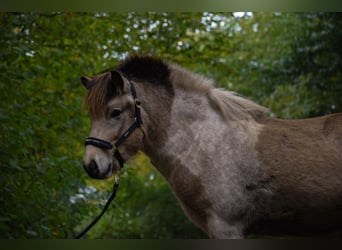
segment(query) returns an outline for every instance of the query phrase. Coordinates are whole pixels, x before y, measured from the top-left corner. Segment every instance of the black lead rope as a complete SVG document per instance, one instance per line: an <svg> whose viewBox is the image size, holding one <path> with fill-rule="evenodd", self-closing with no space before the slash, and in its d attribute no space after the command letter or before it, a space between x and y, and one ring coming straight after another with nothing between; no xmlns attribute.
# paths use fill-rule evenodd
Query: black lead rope
<svg viewBox="0 0 342 250"><path fill-rule="evenodd" d="M106 212L110 205L110 204L115 197L118 189L119 187L119 181L115 181L112 192L111 193L107 201L100 214L84 229L73 238L75 239L79 239L85 235L101 218L105 212Z"/></svg>

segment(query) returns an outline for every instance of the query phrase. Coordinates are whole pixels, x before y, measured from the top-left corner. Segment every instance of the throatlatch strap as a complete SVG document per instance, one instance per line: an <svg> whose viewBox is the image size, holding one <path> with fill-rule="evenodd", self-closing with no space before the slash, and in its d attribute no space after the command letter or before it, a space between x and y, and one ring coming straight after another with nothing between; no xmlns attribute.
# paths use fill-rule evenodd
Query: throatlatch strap
<svg viewBox="0 0 342 250"><path fill-rule="evenodd" d="M141 113L140 108L141 102L138 100L135 88L132 82L130 80L131 89L131 93L134 100L135 108L135 110L136 122L139 128L141 124L143 124L141 116Z"/></svg>
<svg viewBox="0 0 342 250"><path fill-rule="evenodd" d="M120 166L120 168L123 168L125 162L120 153L117 148L114 152L114 155Z"/></svg>

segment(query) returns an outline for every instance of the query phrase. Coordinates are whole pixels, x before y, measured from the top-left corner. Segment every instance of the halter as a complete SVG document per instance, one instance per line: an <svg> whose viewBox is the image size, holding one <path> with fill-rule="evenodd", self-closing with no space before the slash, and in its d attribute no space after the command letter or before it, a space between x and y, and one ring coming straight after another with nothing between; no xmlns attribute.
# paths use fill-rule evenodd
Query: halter
<svg viewBox="0 0 342 250"><path fill-rule="evenodd" d="M129 79L130 87L131 94L133 98L135 107L135 119L133 124L116 140L112 142L110 142L100 139L94 137L90 137L86 138L85 142L85 146L90 145L103 149L108 150L113 149L114 153L114 155L119 164L122 169L123 166L125 161L121 155L118 149L118 148L131 134L135 129L139 127L143 124L141 116L141 103L137 98L137 96L135 88L133 84Z"/></svg>
<svg viewBox="0 0 342 250"><path fill-rule="evenodd" d="M133 98L135 107L135 118L134 122L116 141L110 142L100 139L94 137L90 137L86 138L85 142L85 146L90 145L103 149L107 150L114 149L114 155L118 162L121 169L125 162L120 153L118 148L128 137L135 129L139 127L143 124L141 116L141 103L137 98L136 91L132 82L128 80L130 84L130 88L131 94ZM114 185L111 193L104 207L99 215L84 229L78 234L73 238L79 239L91 229L100 219L108 208L110 204L115 197L119 186L119 181L120 177L116 176Z"/></svg>

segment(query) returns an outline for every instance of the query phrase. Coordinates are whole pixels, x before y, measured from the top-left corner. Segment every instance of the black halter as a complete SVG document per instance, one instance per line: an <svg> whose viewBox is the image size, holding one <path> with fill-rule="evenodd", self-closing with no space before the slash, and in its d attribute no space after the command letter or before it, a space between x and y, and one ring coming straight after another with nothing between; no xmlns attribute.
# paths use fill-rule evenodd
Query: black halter
<svg viewBox="0 0 342 250"><path fill-rule="evenodd" d="M135 129L139 127L143 124L141 116L141 110L140 102L137 98L136 91L132 82L128 80L130 85L131 94L134 100L135 110L135 121L117 140L112 143L104 140L92 137L86 138L85 142L85 146L90 145L98 147L102 149L109 150L114 148L114 155L118 162L121 169L125 162L117 148L128 138L128 137ZM74 237L77 239L79 239L91 229L100 219L108 208L110 204L115 197L119 186L119 177L117 177L114 184L113 189L104 207L99 215L83 230Z"/></svg>
<svg viewBox="0 0 342 250"><path fill-rule="evenodd" d="M118 148L129 136L135 129L139 127L143 124L141 116L141 110L140 112L141 106L141 104L137 97L136 91L132 82L128 80L130 84L130 88L131 94L133 98L135 107L135 119L133 124L116 140L112 142L110 142L100 139L94 137L90 137L86 138L85 142L85 146L90 145L101 148L102 149L109 150L114 148L114 155L119 164L122 169L123 166L125 161L122 157L118 149Z"/></svg>

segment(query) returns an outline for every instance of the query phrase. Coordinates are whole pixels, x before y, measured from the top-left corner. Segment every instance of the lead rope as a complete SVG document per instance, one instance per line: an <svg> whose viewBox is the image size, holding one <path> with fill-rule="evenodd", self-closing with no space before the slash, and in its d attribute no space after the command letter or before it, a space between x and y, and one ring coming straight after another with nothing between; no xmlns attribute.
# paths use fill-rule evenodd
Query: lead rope
<svg viewBox="0 0 342 250"><path fill-rule="evenodd" d="M115 183L114 181L113 189L107 201L100 214L84 229L73 238L75 239L79 239L85 235L101 218L105 212L106 212L114 198L115 198L117 191L119 187L120 175L117 175L115 178Z"/></svg>

